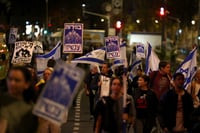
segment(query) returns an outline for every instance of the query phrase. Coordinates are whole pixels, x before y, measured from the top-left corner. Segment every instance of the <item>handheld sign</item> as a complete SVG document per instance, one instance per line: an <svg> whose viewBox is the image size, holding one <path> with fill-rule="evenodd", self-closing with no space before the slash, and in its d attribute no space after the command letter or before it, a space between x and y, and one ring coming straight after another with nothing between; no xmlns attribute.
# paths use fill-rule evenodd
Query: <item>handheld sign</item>
<svg viewBox="0 0 200 133"><path fill-rule="evenodd" d="M63 123L66 119L65 115L68 109L71 105L73 98L79 87L83 79L84 75L84 71L81 69L65 63L60 61L61 62L58 62L53 73L52 73L51 77L45 86L43 91L40 96L33 110L33 113L38 116L48 120L54 123L59 125Z"/></svg>
<svg viewBox="0 0 200 133"><path fill-rule="evenodd" d="M105 40L106 51L107 53L107 58L110 59L119 58L120 56L120 46L119 37L117 36L109 36L111 37L106 37Z"/></svg>
<svg viewBox="0 0 200 133"><path fill-rule="evenodd" d="M80 53L80 55L83 51L83 24L77 23L65 23L64 26L63 44L63 53Z"/></svg>
<svg viewBox="0 0 200 133"><path fill-rule="evenodd" d="M136 48L136 55L137 59L142 59L143 58L144 60L145 56L144 44L140 43L137 43Z"/></svg>
<svg viewBox="0 0 200 133"><path fill-rule="evenodd" d="M14 64L29 63L31 62L33 54L34 47L33 42L23 41L18 41L20 42L15 42L15 47L12 59L12 62L10 63Z"/></svg>
<svg viewBox="0 0 200 133"><path fill-rule="evenodd" d="M44 53L43 48L42 42L38 41L33 41L34 47L34 51L33 52L37 54L43 54Z"/></svg>
<svg viewBox="0 0 200 133"><path fill-rule="evenodd" d="M8 43L10 44L14 44L15 43L17 38L18 28L10 28L10 31Z"/></svg>

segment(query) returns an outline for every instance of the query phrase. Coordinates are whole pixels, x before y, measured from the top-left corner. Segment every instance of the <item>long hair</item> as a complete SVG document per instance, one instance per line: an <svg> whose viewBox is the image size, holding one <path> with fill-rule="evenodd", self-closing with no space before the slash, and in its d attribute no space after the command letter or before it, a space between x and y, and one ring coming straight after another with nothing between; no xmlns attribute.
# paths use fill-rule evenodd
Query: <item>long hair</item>
<svg viewBox="0 0 200 133"><path fill-rule="evenodd" d="M35 97L35 94L34 89L31 84L32 82L32 75L29 69L24 66L13 66L9 69L8 74L8 76L10 72L13 71L20 71L23 75L25 82L29 83L29 87L25 90L24 90L22 95L25 102L33 102Z"/></svg>

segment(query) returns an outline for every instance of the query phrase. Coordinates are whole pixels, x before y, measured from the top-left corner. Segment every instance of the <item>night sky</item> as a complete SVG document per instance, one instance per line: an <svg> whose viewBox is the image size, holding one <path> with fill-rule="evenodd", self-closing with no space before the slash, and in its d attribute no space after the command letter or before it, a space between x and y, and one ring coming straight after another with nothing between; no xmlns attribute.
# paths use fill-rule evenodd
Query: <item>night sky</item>
<svg viewBox="0 0 200 133"><path fill-rule="evenodd" d="M12 25L19 25L23 23L25 23L26 20L30 21L32 23L39 21L40 23L44 23L45 22L46 14L46 5L45 0L10 0L11 4L9 14L11 16L10 23ZM63 17L63 21L66 21L71 22L77 19L77 17L81 17L82 15L82 11L81 7L82 3L86 3L87 5L88 10L94 11L95 9L97 13L98 12L101 12L100 6L102 2L102 0L84 0L86 1L80 0L48 0L49 18L50 20L56 17Z"/></svg>

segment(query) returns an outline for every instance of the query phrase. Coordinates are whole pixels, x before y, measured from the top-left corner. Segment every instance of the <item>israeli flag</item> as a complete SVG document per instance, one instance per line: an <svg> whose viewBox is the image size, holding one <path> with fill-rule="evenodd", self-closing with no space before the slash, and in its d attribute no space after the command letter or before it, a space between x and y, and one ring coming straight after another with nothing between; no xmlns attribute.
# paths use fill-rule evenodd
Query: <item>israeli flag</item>
<svg viewBox="0 0 200 133"><path fill-rule="evenodd" d="M150 75L148 74L152 71L157 71L158 69L160 60L157 55L153 50L151 45L149 43L147 44L146 59L146 63L145 74L148 75Z"/></svg>
<svg viewBox="0 0 200 133"><path fill-rule="evenodd" d="M133 78L137 75L137 70L140 66L142 62L141 60L138 60L134 61L132 65L130 67L131 71L129 75L129 78L132 82Z"/></svg>
<svg viewBox="0 0 200 133"><path fill-rule="evenodd" d="M189 54L181 64L177 70L176 73L180 72L184 74L185 78L184 88L187 88L187 86L191 81L197 69L197 54L196 56L197 52L197 48L195 47Z"/></svg>
<svg viewBox="0 0 200 133"><path fill-rule="evenodd" d="M76 58L70 62L74 63L82 63L89 64L100 65L104 63L105 55L105 48L103 47L104 48L97 49L90 52L85 55L78 58Z"/></svg>
<svg viewBox="0 0 200 133"><path fill-rule="evenodd" d="M124 65L126 66L127 62L126 51L126 42L122 42L122 44L120 46L120 58L117 58L115 59L113 64L112 67L113 68Z"/></svg>
<svg viewBox="0 0 200 133"><path fill-rule="evenodd" d="M61 42L58 42L56 46L48 53L41 55L36 55L37 73L38 76L42 76L41 75L47 67L47 64L48 60L52 58L56 60L60 59L61 55Z"/></svg>

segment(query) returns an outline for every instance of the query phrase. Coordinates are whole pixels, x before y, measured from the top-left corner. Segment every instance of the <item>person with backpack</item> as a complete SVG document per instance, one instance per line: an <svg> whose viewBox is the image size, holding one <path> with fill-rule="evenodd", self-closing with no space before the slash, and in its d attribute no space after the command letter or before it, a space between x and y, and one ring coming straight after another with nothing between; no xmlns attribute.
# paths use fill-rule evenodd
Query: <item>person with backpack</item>
<svg viewBox="0 0 200 133"><path fill-rule="evenodd" d="M95 109L95 113L94 132L97 133L122 133L122 126L123 120L128 121L133 118L133 112L134 107L133 106L133 102L131 101L131 97L127 98L126 107L127 108L123 109L123 93L122 88L123 90L123 85L122 80L118 77L114 77L113 79L112 77L110 84L110 88L111 92L109 96L105 96L101 98L97 104Z"/></svg>

